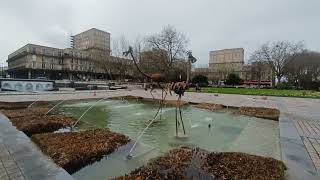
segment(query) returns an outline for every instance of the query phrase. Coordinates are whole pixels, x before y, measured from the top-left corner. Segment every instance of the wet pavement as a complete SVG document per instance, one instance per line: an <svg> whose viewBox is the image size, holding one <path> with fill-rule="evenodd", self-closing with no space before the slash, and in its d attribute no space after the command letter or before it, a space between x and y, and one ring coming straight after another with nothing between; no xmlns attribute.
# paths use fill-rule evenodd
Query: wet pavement
<svg viewBox="0 0 320 180"><path fill-rule="evenodd" d="M187 92L182 99L184 101L200 103L201 102L222 104L231 107L249 106L258 107L278 108L281 112L279 121L280 133L280 140L282 159L285 163L288 169L286 172L287 179L315 179L320 180L320 160L320 129L319 125L320 121L320 99L295 98L279 97L268 97L264 99L260 96L242 95L220 94L217 95L208 93L201 93ZM0 101L14 102L23 101L45 100L49 101L67 99L84 99L95 98L95 99L129 95L145 97L151 98L149 91L135 89L130 90L120 91L97 91L94 94L93 91L66 93L50 93L23 95L0 95ZM161 91L157 90L154 94L156 98L161 99ZM1 136L0 141L3 136L7 136L4 132L0 125L0 132ZM167 96L167 100L174 100L178 98L175 96ZM0 118L0 121L4 118ZM1 167L0 172L2 172Z"/></svg>

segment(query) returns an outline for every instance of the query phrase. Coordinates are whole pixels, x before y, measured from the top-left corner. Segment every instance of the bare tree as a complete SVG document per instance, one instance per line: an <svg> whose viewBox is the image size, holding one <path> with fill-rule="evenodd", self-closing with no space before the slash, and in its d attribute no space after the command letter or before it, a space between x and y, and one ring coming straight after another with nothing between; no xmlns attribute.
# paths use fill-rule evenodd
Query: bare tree
<svg viewBox="0 0 320 180"><path fill-rule="evenodd" d="M252 81L253 79L258 81L258 88L260 88L261 81L262 77L263 67L264 69L264 63L261 61L254 61L256 62L252 62L251 67L251 77Z"/></svg>
<svg viewBox="0 0 320 180"><path fill-rule="evenodd" d="M112 57L109 55L104 55L106 56L102 56L97 58L97 57L91 60L95 63L95 64L99 66L104 72L105 74L105 78L106 80L111 79L113 79L112 74Z"/></svg>
<svg viewBox="0 0 320 180"><path fill-rule="evenodd" d="M179 32L172 26L169 25L164 27L160 33L157 33L150 36L146 38L146 45L149 49L153 49L162 54L161 57L166 57L165 61L164 59L165 65L165 72L163 73L167 73L174 62L183 59L181 58L186 56L186 47L188 43L188 41L186 37L183 33Z"/></svg>
<svg viewBox="0 0 320 180"><path fill-rule="evenodd" d="M271 43L266 43L264 44L257 50L252 54L251 59L254 61L264 61L269 63L272 68L274 74L277 79L277 82L280 82L283 76L284 76L286 63L288 62L288 58L294 56L299 53L303 51L304 47L303 43L302 42L294 43L286 41L280 41L269 44Z"/></svg>
<svg viewBox="0 0 320 180"><path fill-rule="evenodd" d="M123 80L123 79L126 75L127 71L128 72L130 65L132 65L131 60L128 60L123 54L124 51L127 50L128 44L129 44L127 39L123 36L120 37L120 38L113 40L113 44L112 49L113 49L111 59L111 67L115 73L119 75L119 80Z"/></svg>
<svg viewBox="0 0 320 180"><path fill-rule="evenodd" d="M289 83L297 87L298 88L302 87L303 88L310 88L310 85L314 84L313 83L313 82L317 82L320 75L320 53L317 52L305 51L301 53L300 53L295 56L293 56L289 59L285 69L285 75L287 78Z"/></svg>

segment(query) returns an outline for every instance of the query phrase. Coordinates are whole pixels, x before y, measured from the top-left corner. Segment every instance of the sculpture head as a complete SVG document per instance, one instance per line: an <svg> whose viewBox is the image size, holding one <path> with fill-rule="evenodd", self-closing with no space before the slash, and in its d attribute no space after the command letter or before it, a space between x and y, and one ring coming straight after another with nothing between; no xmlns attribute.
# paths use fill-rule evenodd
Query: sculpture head
<svg viewBox="0 0 320 180"><path fill-rule="evenodd" d="M187 50L188 60L190 60L191 63L194 63L198 60L192 55L192 51L190 49L188 52Z"/></svg>
<svg viewBox="0 0 320 180"><path fill-rule="evenodd" d="M125 56L128 56L129 54L133 54L133 49L130 45L128 51L123 52L124 57Z"/></svg>

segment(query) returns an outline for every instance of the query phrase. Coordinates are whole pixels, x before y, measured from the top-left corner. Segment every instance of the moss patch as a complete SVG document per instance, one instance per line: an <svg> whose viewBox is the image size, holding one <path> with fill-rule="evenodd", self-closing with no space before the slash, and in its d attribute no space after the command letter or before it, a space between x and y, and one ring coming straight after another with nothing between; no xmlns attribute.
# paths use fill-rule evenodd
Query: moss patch
<svg viewBox="0 0 320 180"><path fill-rule="evenodd" d="M12 118L10 120L14 126L16 126L19 130L24 132L27 136L31 136L34 134L42 133L51 132L55 131L67 126L71 126L74 122L73 119L62 116L58 116L56 115L52 116L48 116L42 115L41 116L37 115L29 115L27 116Z"/></svg>
<svg viewBox="0 0 320 180"><path fill-rule="evenodd" d="M275 159L234 152L220 153L210 153L200 149L179 148L170 151L164 155L150 162L146 165L131 172L130 174L116 178L115 179L123 180L140 179L216 179L220 180L225 179L239 179L257 180L264 179L279 180L284 178L285 165L280 161Z"/></svg>
<svg viewBox="0 0 320 180"><path fill-rule="evenodd" d="M70 173L72 173L89 164L100 159L105 155L112 153L116 149L121 146L129 142L129 138L127 136L117 133L112 132L106 129L96 129L94 130L89 130L78 132L54 133L36 134L31 137L34 142L39 145L40 149L49 156L60 166Z"/></svg>
<svg viewBox="0 0 320 180"><path fill-rule="evenodd" d="M273 120L278 121L279 119L280 111L277 109L272 108L254 107L240 107L239 109L239 113L243 115L251 116L261 118Z"/></svg>
<svg viewBox="0 0 320 180"><path fill-rule="evenodd" d="M192 106L197 108L204 109L205 109L213 111L216 110L220 110L225 108L225 106L221 104L205 103L198 103L200 104L196 104Z"/></svg>

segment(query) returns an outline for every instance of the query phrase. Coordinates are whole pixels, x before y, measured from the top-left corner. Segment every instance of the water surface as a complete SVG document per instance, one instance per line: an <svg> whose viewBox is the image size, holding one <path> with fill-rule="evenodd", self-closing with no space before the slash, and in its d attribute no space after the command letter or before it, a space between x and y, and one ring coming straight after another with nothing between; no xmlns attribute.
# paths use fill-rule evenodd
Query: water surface
<svg viewBox="0 0 320 180"><path fill-rule="evenodd" d="M191 107L193 106L183 106L182 113L188 139L175 139L175 107L164 107L161 121L157 120L148 128L136 147L132 153L135 157L130 160L125 158L133 144L133 142L121 148L114 153L104 158L100 161L87 166L72 175L78 180L91 179L105 179L125 174L138 167L146 163L147 161L181 145L186 145L192 147L199 147L211 151L238 151L280 159L279 136L278 122L245 116L234 115L232 111L223 111L213 112ZM90 110L82 119L83 122L76 127L80 130L92 128L92 124L97 127L108 128L115 132L119 132L128 136L135 141L138 135L146 126L149 120L152 120L158 108L157 104L132 101L110 100L105 100L100 103ZM84 101L82 102L70 103L65 105L60 108L66 115L78 118L91 105L96 101ZM211 128L207 127L210 123ZM182 134L182 127L180 131Z"/></svg>

